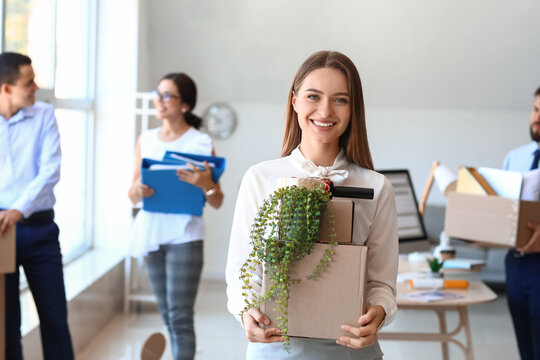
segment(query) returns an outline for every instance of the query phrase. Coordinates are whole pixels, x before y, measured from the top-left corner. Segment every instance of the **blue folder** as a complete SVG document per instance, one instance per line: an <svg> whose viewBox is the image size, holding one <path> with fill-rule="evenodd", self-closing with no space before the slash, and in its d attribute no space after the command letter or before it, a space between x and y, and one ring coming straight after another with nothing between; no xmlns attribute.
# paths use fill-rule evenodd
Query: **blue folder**
<svg viewBox="0 0 540 360"><path fill-rule="evenodd" d="M202 216L204 204L206 200L202 189L186 182L180 180L176 174L176 169L170 169L150 170L150 166L155 164L159 165L170 166L184 165L190 161L200 162L207 161L211 166L213 182L217 182L225 169L225 159L220 157L206 156L183 153L167 152L161 161L144 158L142 160L141 179L143 183L154 189L154 193L152 196L143 198L143 208L145 211L181 214L189 214L198 216ZM189 160L181 160L177 157L188 159ZM195 165L201 169L203 165Z"/></svg>

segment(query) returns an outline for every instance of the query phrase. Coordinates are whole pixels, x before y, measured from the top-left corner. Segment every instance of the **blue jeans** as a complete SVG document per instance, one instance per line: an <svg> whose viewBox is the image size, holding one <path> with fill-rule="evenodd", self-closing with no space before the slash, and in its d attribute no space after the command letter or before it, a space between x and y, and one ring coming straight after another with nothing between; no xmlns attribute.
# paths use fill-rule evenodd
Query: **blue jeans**
<svg viewBox="0 0 540 360"><path fill-rule="evenodd" d="M161 245L159 250L148 254L145 258L148 275L153 290L156 296L159 309L170 334L173 356L175 360L193 360L195 353L195 337L193 321L193 308L198 288L203 262L203 240L179 244Z"/></svg>
<svg viewBox="0 0 540 360"><path fill-rule="evenodd" d="M506 269L506 285L509 307L512 317L517 340L521 357L522 360L540 360L540 283L539 279L540 273L540 253L527 254L521 257L515 255L515 251L511 250L507 253L505 261Z"/></svg>
<svg viewBox="0 0 540 360"><path fill-rule="evenodd" d="M19 266L23 266L38 312L40 321L40 330L44 360L70 360L74 358L67 320L67 310L63 274L62 258L58 241L59 229L53 221L35 224L16 225L16 258L17 272L6 275L6 360L22 360L21 332L20 330L21 322L19 291Z"/></svg>

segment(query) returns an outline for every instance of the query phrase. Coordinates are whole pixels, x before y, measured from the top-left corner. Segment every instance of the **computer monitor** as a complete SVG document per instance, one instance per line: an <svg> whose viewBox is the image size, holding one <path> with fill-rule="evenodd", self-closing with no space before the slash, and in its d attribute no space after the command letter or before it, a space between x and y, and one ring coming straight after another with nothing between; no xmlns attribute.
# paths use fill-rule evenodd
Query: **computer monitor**
<svg viewBox="0 0 540 360"><path fill-rule="evenodd" d="M429 243L423 221L422 217L419 212L416 198L409 171L405 169L397 169L395 170L376 170L387 178L393 186L394 190L398 220L398 234L400 245L400 252L405 252L425 250L429 249Z"/></svg>

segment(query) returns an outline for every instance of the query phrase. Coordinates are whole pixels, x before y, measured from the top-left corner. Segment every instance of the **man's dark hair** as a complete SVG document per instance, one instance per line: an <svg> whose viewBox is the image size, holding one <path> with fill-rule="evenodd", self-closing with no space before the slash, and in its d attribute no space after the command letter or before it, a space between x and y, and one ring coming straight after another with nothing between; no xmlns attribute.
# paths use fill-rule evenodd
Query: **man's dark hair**
<svg viewBox="0 0 540 360"><path fill-rule="evenodd" d="M17 53L11 52L5 52L0 54L0 86L4 84L4 83L13 84L16 82L20 75L20 71L19 67L22 65L31 65L31 60L28 56Z"/></svg>
<svg viewBox="0 0 540 360"><path fill-rule="evenodd" d="M536 90L535 95L535 97L540 96L540 87Z"/></svg>

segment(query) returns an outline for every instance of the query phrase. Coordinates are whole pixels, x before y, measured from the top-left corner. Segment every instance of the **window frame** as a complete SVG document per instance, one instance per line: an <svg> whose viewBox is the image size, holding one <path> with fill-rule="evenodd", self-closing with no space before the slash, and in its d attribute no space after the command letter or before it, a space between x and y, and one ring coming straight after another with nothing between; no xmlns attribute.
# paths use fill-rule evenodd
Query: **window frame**
<svg viewBox="0 0 540 360"><path fill-rule="evenodd" d="M50 55L52 57L49 82L53 88L37 90L36 99L53 105L55 109L75 110L84 111L86 115L86 136L84 140L86 144L86 164L85 168L86 190L84 196L85 205L84 209L85 227L82 239L78 239L78 243L69 254L64 254L63 259L64 264L69 263L94 247L94 208L95 182L94 178L95 140L95 102L97 49L97 23L98 5L97 0L87 0L89 21L87 42L89 58L86 71L87 77L87 98L56 98L55 93L57 68L57 52L58 0L50 0L50 16L52 17L50 33L53 40ZM0 7L0 49L5 52L6 18L7 0L1 0Z"/></svg>

